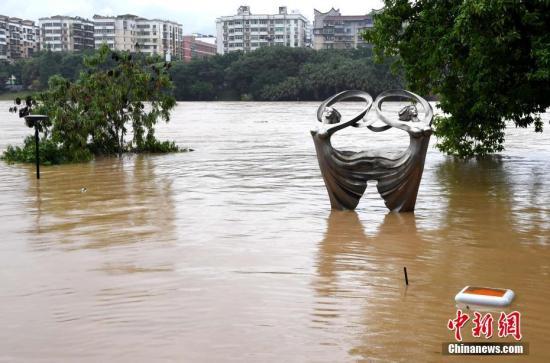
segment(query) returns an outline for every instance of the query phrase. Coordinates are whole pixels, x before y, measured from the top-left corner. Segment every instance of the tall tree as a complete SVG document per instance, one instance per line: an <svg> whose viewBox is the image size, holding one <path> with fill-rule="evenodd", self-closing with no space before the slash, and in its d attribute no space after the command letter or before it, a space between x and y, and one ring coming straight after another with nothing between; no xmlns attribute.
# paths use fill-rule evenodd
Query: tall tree
<svg viewBox="0 0 550 363"><path fill-rule="evenodd" d="M44 159L43 162L59 163L90 160L94 155L121 154L126 151L145 152L167 152L179 150L173 142L159 141L155 136L155 126L159 120L170 121L170 112L175 106L175 100L172 94L173 84L169 77L168 70L171 65L140 53L116 52L109 49L106 45L102 45L94 55L84 57L83 69L75 81L71 81L59 75L55 75L49 78L47 90L27 99L25 108L19 108L19 115L23 116L29 113L44 114L49 116L49 122L42 125L41 148L48 146L51 152L43 154L53 156L50 160ZM22 148L9 146L3 157L9 161L29 161L28 155L33 155L34 144L27 139ZM132 140L125 139L130 129L133 135ZM17 107L11 111L17 111Z"/></svg>
<svg viewBox="0 0 550 363"><path fill-rule="evenodd" d="M385 7L374 19L374 28L365 33L365 39L373 44L376 57L399 56L396 67L402 67L410 88L418 93L439 95L441 109L448 115L435 119L436 133L439 139L438 148L450 154L466 157L491 153L503 150L504 130L508 119L520 127L534 126L535 131L542 132L543 126L540 115L550 104L550 15L550 1L468 0L385 0Z"/></svg>

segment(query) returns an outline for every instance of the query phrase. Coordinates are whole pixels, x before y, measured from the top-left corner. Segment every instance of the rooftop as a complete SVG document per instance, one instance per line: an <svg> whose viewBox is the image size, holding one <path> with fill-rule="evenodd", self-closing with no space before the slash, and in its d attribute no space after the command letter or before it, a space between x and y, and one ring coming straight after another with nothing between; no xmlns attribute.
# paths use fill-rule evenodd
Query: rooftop
<svg viewBox="0 0 550 363"><path fill-rule="evenodd" d="M370 15L340 15L336 16L327 16L323 19L326 20L363 20L372 19L372 16Z"/></svg>

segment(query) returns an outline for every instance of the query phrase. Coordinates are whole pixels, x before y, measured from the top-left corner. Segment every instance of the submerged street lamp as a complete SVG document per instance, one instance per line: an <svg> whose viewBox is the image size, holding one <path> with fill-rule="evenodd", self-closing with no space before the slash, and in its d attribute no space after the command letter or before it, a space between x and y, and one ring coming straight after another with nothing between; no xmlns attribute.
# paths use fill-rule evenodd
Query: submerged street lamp
<svg viewBox="0 0 550 363"><path fill-rule="evenodd" d="M42 115L28 115L24 117L27 125L30 128L34 127L35 131L35 147L36 175L37 179L40 179L40 170L39 163L40 165L39 154L39 127L41 123L48 120L48 116Z"/></svg>
<svg viewBox="0 0 550 363"><path fill-rule="evenodd" d="M10 107L9 112L12 113L18 113L20 118L25 118L26 125L30 128L34 127L35 131L35 149L36 175L37 179L40 179L39 154L39 131L43 130L48 126L47 121L49 120L48 116L42 115L31 115L32 108L36 106L36 102L31 96L27 96L22 107L22 102L21 98L17 97L15 101L16 106Z"/></svg>

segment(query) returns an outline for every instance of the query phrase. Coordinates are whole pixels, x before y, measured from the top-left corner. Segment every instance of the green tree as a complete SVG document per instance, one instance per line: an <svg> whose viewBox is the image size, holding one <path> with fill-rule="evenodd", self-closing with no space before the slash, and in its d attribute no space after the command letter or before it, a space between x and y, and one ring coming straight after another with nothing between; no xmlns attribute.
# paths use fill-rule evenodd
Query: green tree
<svg viewBox="0 0 550 363"><path fill-rule="evenodd" d="M402 85L400 77L392 75L389 69L388 63L375 64L371 58L364 55L370 55L369 50L325 50L313 53L310 59L301 65L296 75L285 78L282 82L267 84L262 88L261 99L274 100L321 100L345 89L361 89L375 95L387 89L398 88Z"/></svg>
<svg viewBox="0 0 550 363"><path fill-rule="evenodd" d="M84 56L92 54L85 52L53 52L46 50L34 54L31 58L26 58L20 59L12 63L0 62L0 73L7 73L14 76L25 88L35 90L45 90L48 86L48 80L54 75L58 74L69 80L73 81L77 79L83 67L83 60Z"/></svg>
<svg viewBox="0 0 550 363"><path fill-rule="evenodd" d="M40 81L39 62L39 58L32 58L19 64L21 69L20 73L21 75L21 82L24 87L28 88L32 88L33 83L40 88ZM45 83L44 86L48 86Z"/></svg>
<svg viewBox="0 0 550 363"><path fill-rule="evenodd" d="M292 77L297 75L301 66L311 58L314 53L312 49L281 47L283 46L276 46L261 48L253 52L245 54L229 66L226 71L226 81L239 95L250 94L255 99L261 99L261 92L264 87L271 84L276 84L283 81L288 77Z"/></svg>
<svg viewBox="0 0 550 363"><path fill-rule="evenodd" d="M393 76L388 69L388 63L376 64L372 61L372 51L367 48L344 50L335 49L316 51L309 49L274 46L262 48L250 53L234 52L210 57L206 59L196 59L189 62L173 61L169 73L174 85L173 94L177 100L238 100L242 99L265 100L321 100L340 90L352 88L363 89L375 94L384 89L401 86L400 77ZM84 67L83 60L85 53L53 52L47 50L36 53L31 59L22 59L8 65L0 65L0 72L12 74L22 81L23 86L34 91L48 89L48 80L55 75L61 75L65 80L76 81Z"/></svg>
<svg viewBox="0 0 550 363"><path fill-rule="evenodd" d="M6 69L2 68L1 70L0 68L0 93L4 92L5 90L5 86L9 76L9 74Z"/></svg>
<svg viewBox="0 0 550 363"><path fill-rule="evenodd" d="M542 132L543 126L540 115L550 104L550 33L547 28L550 23L550 3L546 1L469 0L422 0L418 1L396 0L385 0L385 9L374 17L374 29L365 32L365 39L374 44L374 51L379 59L385 56L400 56L394 66L402 69L411 89L422 94L435 94L439 96L441 109L448 115L435 120L435 133L439 138L438 148L447 153L464 157L487 154L503 150L504 132L508 119L520 127L534 126L535 131Z"/></svg>
<svg viewBox="0 0 550 363"><path fill-rule="evenodd" d="M58 74L61 74L61 62L63 57L63 53L57 52L53 52L48 50L40 54L39 57L40 61L38 63L38 78L42 87L45 88L48 86L48 82L51 76Z"/></svg>
<svg viewBox="0 0 550 363"><path fill-rule="evenodd" d="M142 54L132 54L125 52L113 52L106 46L102 46L95 55L84 57L84 69L74 83L58 75L50 77L48 90L37 95L34 102L27 100L26 105L32 105L32 113L45 114L50 118L49 124L41 130L43 143L48 146L49 153L55 156L55 160L44 160L53 163L63 161L71 162L88 160L94 155L121 154L126 151L149 152L161 152L174 151L178 149L173 142L160 142L155 138L154 127L159 119L169 122L170 110L176 105L172 92L173 86L168 73L169 64L147 57ZM25 142L24 147L19 149L11 147L4 156L8 161L27 161L32 143ZM125 139L130 129L134 137L130 142Z"/></svg>

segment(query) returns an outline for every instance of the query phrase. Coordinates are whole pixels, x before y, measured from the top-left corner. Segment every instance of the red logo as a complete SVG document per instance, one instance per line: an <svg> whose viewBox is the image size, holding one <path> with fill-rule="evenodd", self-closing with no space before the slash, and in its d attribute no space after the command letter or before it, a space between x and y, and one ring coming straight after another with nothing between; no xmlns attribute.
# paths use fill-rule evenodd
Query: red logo
<svg viewBox="0 0 550 363"><path fill-rule="evenodd" d="M447 326L449 330L454 330L455 334L455 340L460 341L462 341L461 331L460 330L470 318L467 314L463 314L461 310L459 309L458 308L456 318L448 321L448 325Z"/></svg>
<svg viewBox="0 0 550 363"><path fill-rule="evenodd" d="M498 337L503 338L509 336L513 336L515 340L521 340L522 336L521 331L521 315L519 311L514 311L508 314L501 312L498 321ZM493 324L494 320L491 313L487 313L484 315L476 311L472 320L472 337L479 337L484 336L487 340L493 336ZM447 328L454 332L455 341L462 341L461 327L462 329L470 319L470 317L467 313L463 313L462 310L458 309L456 314L456 318L448 320Z"/></svg>
<svg viewBox="0 0 550 363"><path fill-rule="evenodd" d="M520 328L520 319L521 317L519 312L515 311L508 314L501 312L498 323L498 337L506 337L510 335L514 337L517 340L521 340L522 336Z"/></svg>
<svg viewBox="0 0 550 363"><path fill-rule="evenodd" d="M478 312L474 312L474 318L471 322L475 325L472 329L472 337L479 337L483 334L486 339L490 338L493 334L493 319L492 314L488 313L483 316Z"/></svg>

